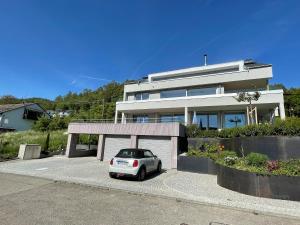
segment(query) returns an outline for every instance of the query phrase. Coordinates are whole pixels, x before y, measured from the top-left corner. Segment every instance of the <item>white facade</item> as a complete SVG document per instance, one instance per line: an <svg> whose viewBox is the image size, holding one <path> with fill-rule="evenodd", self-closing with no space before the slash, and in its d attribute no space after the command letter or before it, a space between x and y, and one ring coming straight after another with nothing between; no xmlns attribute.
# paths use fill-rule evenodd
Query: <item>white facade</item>
<svg viewBox="0 0 300 225"><path fill-rule="evenodd" d="M42 107L37 104L33 103L27 103L23 104L13 104L6 107L6 105L0 105L0 130L5 130L22 131L31 129L38 116L45 116L50 117L47 113ZM28 114L29 113L39 114L38 115L34 115L32 119Z"/></svg>
<svg viewBox="0 0 300 225"><path fill-rule="evenodd" d="M129 83L124 86L124 96L123 101L117 102L116 107L115 122L121 121L122 123L135 122L173 122L177 121L187 124L196 124L205 129L219 129L227 127L243 126L248 123L246 112L248 103L243 102L238 102L235 98L238 92L246 92L250 93L258 90L261 95L258 101L252 103L257 107L257 117L259 123L266 122L272 122L275 116L278 115L283 119L285 118L283 94L283 90L269 90L268 82L272 77L272 65L260 64L247 60L239 61L184 69L153 74L149 74L146 79L140 81Z"/></svg>

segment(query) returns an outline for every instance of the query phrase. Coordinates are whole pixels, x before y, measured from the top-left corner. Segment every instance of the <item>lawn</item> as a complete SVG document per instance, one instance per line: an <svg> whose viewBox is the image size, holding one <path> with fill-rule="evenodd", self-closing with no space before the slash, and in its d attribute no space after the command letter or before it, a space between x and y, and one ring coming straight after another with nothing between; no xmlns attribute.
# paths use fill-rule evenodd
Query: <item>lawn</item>
<svg viewBox="0 0 300 225"><path fill-rule="evenodd" d="M42 146L42 150L53 151L64 149L66 148L67 140L67 135L65 134L65 130L57 131L51 131L48 142L47 139L47 132L34 131L30 130L29 131L15 132L0 134L0 160L4 160L11 159L17 157L20 144L38 144Z"/></svg>

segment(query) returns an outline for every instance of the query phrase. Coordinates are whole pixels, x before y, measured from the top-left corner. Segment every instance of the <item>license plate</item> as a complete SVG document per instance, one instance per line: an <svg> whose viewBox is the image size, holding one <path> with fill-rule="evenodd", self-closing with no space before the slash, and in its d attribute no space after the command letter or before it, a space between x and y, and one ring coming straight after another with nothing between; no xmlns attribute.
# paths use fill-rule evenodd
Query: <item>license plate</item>
<svg viewBox="0 0 300 225"><path fill-rule="evenodd" d="M118 165L127 165L128 163L129 162L123 161L117 161Z"/></svg>

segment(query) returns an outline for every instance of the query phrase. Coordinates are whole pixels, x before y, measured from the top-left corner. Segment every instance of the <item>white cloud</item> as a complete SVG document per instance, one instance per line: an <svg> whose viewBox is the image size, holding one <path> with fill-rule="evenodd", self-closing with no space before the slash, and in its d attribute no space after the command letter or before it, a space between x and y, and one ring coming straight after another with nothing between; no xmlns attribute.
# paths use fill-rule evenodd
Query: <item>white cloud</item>
<svg viewBox="0 0 300 225"><path fill-rule="evenodd" d="M103 81L112 81L112 80L104 78L95 77L93 76L82 75L78 77L88 79L92 80Z"/></svg>

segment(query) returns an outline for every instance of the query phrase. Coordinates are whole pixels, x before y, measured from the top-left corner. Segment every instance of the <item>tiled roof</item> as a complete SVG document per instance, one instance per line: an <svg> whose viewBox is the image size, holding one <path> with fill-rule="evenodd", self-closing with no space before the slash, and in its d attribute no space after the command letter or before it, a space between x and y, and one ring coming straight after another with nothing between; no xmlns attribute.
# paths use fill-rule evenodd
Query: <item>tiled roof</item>
<svg viewBox="0 0 300 225"><path fill-rule="evenodd" d="M35 103L20 103L18 104L8 104L0 105L0 113L1 113L12 110L26 106L29 106Z"/></svg>

